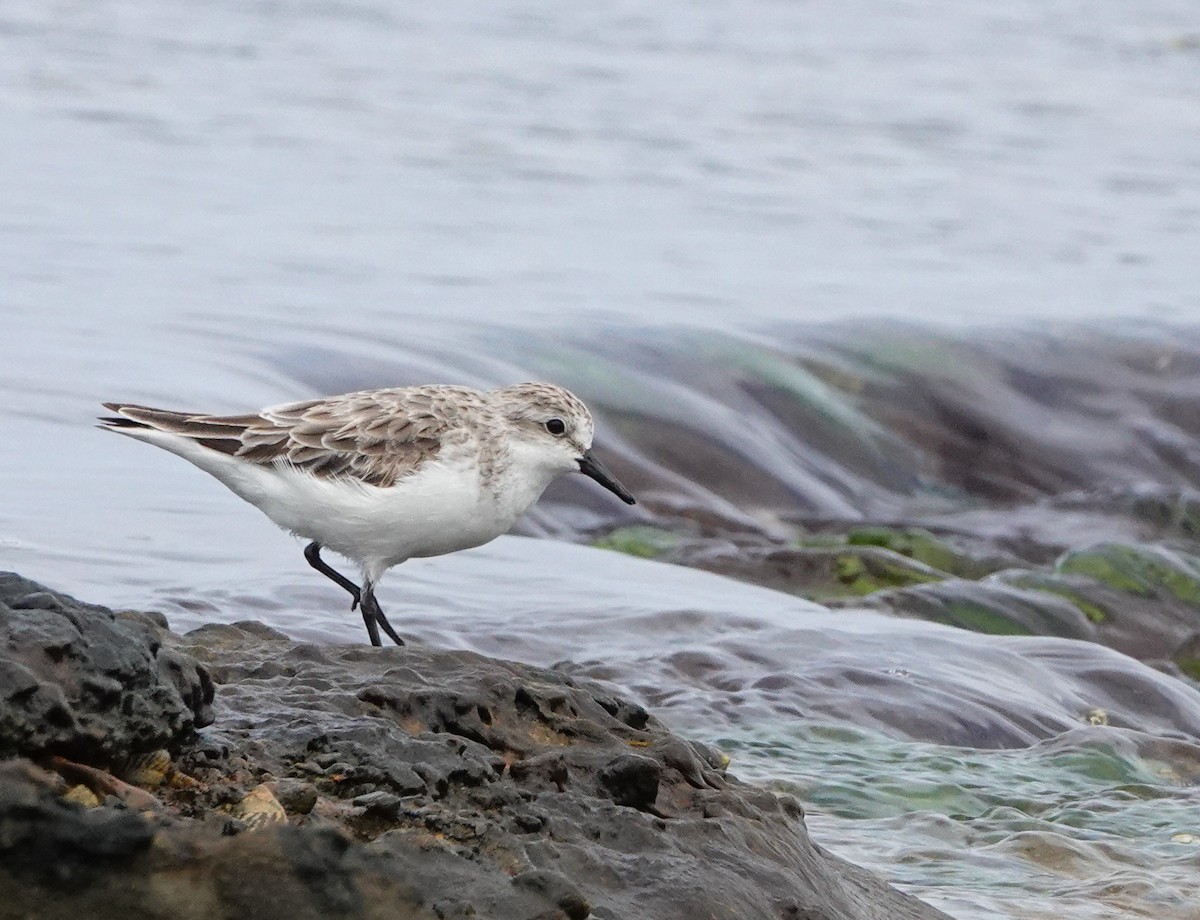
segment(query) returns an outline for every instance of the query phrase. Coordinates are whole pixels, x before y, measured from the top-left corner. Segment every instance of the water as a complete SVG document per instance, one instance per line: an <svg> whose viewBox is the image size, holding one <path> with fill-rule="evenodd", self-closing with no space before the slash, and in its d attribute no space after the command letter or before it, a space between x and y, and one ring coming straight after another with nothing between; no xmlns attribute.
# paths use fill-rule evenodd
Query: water
<svg viewBox="0 0 1200 920"><path fill-rule="evenodd" d="M3 157L5 301L13 308L173 323L182 313L298 321L340 310L362 322L403 312L474 319L587 313L728 325L729 317L822 317L869 313L945 319L1104 314L1191 315L1196 308L1194 244L1200 213L1200 112L1195 105L1195 11L1183 0L1052 8L1027 0L951 12L916 3L798 4L757 2L734 9L699 1L655 9L618 1L588 12L481 3L402 11L372 2L154 4L10 3L0 15Z"/></svg>
<svg viewBox="0 0 1200 920"><path fill-rule="evenodd" d="M725 746L739 775L800 793L816 840L962 917L1194 917L1200 700L1194 685L1093 643L991 637L869 611L826 608L731 580L573 545L599 527L646 520L733 544L866 520L932 525L1034 565L1098 539L1195 541L1190 517L1200 480L1196 258L1200 191L1199 29L1190 3L1162 1L1069 8L1026 0L966 9L915 3L610 4L584 12L501 3L401 8L367 2L155 3L12 3L0 9L0 373L7 447L0 455L0 564L93 601L164 610L177 628L252 616L313 641L363 641L340 593L307 569L296 543L180 460L88 428L101 398L230 411L363 386L442 380L487 385L544 376L577 388L600 413L601 450L644 501L628 510L581 482L554 489L522 532L558 540L510 538L449 558L415 561L389 576L380 595L394 622L420 641L561 666L614 682L683 732ZM1158 600L1157 645L1140 656L1160 659L1200 624L1194 607Z"/></svg>
<svg viewBox="0 0 1200 920"><path fill-rule="evenodd" d="M999 752L965 752L960 748L896 742L860 732L809 728L786 734L786 742L728 741L735 754L744 753L762 781L812 803L808 823L815 836L833 849L855 852L858 859L956 916L1006 916L1028 918L1194 917L1200 799L1195 794L1197 747L1157 752L1141 734L1080 729L1031 748ZM787 759L787 768L772 767L771 756ZM1192 772L1181 776L1179 764L1186 763Z"/></svg>

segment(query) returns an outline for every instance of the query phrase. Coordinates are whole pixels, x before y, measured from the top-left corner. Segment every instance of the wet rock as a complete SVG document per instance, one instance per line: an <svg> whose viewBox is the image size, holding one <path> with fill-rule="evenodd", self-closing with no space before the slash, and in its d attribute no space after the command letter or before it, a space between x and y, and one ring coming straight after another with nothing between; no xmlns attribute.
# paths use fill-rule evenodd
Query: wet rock
<svg viewBox="0 0 1200 920"><path fill-rule="evenodd" d="M598 548L608 549L643 558L657 558L680 544L682 537L666 529L644 525L632 525L615 529L594 540L591 544Z"/></svg>
<svg viewBox="0 0 1200 920"><path fill-rule="evenodd" d="M921 528L880 526L853 528L845 534L845 544L852 546L877 546L905 556L946 575L967 579L977 579L1011 566L1016 562L1015 558L989 547L981 554L973 554L955 546L948 540Z"/></svg>
<svg viewBox="0 0 1200 920"><path fill-rule="evenodd" d="M1133 592L1084 575L1060 571L1044 572L1011 571L997 574L995 578L1010 584L1061 597L1075 605L1094 626L1094 640L1141 660L1152 661L1172 657L1174 651L1187 636L1200 629L1200 606L1165 591Z"/></svg>
<svg viewBox="0 0 1200 920"><path fill-rule="evenodd" d="M1055 566L1060 573L1083 575L1128 594L1155 599L1174 599L1200 609L1200 558L1184 553L1157 546L1104 543L1065 553Z"/></svg>
<svg viewBox="0 0 1200 920"><path fill-rule="evenodd" d="M724 773L720 755L674 736L650 714L598 685L557 672L478 656L416 648L313 647L240 625L206 629L169 641L177 653L193 655L218 676L217 721L176 758L193 785L161 784L160 803L146 814L105 804L88 810L62 802L63 780L18 760L0 778L0 821L8 830L0 838L0 886L18 913L49 917L185 916L199 902L214 916L307 917L557 917L754 918L777 915L780 903L795 904L809 920L933 920L944 915L812 845L796 800L744 785ZM289 784L311 784L317 795L309 812L284 824L278 800ZM245 821L248 800L270 820Z"/></svg>
<svg viewBox="0 0 1200 920"><path fill-rule="evenodd" d="M1200 681L1200 633L1196 633L1183 642L1175 651L1172 656L1174 663L1180 668L1182 672L1194 681Z"/></svg>
<svg viewBox="0 0 1200 920"><path fill-rule="evenodd" d="M996 573L976 582L958 579L876 593L858 604L990 634L1059 636L1098 642L1146 662L1179 658L1177 651L1190 635L1200 631L1200 604L1195 593L1200 588L1194 558L1162 547L1126 544L1106 544L1065 554L1052 570L1010 569Z"/></svg>
<svg viewBox="0 0 1200 920"><path fill-rule="evenodd" d="M888 589L943 580L947 574L889 549L874 546L831 545L827 546L781 547L754 545L737 545L724 541L684 542L662 557L662 561L697 568L815 600L863 596Z"/></svg>
<svg viewBox="0 0 1200 920"><path fill-rule="evenodd" d="M254 750L256 766L279 776L315 759L341 772L313 779L323 798L313 814L337 815L340 802L351 808L338 820L374 852L392 855L397 866L412 866L418 853L438 866L419 877L423 902L448 915L516 916L513 897L539 897L547 914L628 916L685 917L703 909L721 917L766 916L779 892L796 889L798 878L815 880L805 894L819 917L918 917L938 914L812 848L797 804L722 776L719 756L674 737L642 708L615 698L607 689L552 671L490 660L471 653L400 649L327 648L319 658L305 653L303 646L265 641L248 630L213 651L202 630L183 639L182 646L231 680L220 688L221 722L209 731L231 750ZM277 663L281 675L247 679L267 657ZM377 789L363 789L357 777L365 767L383 776ZM420 788L396 780L401 768L421 780ZM713 796L723 797L724 811L712 817ZM638 854L634 869L623 854Z"/></svg>
<svg viewBox="0 0 1200 920"><path fill-rule="evenodd" d="M1066 599L1054 594L1017 587L994 580L979 582L954 580L935 585L924 585L881 593L868 600L871 606L918 618L994 635L1041 635L1090 640L1096 638L1097 630L1078 606Z"/></svg>
<svg viewBox="0 0 1200 920"><path fill-rule="evenodd" d="M1113 620L1113 613L1109 603L1116 597L1098 598L1097 585L1089 579L1056 573L1015 569L995 574L994 581L1017 588L1046 593L1065 599L1079 609L1089 622L1095 625L1098 639L1104 626Z"/></svg>
<svg viewBox="0 0 1200 920"><path fill-rule="evenodd" d="M130 613L120 614L53 592L11 573L0 574L0 756L54 752L81 759L99 760L179 746L196 728L212 722L213 686L206 671L187 656L163 644L164 632L152 616Z"/></svg>
<svg viewBox="0 0 1200 920"><path fill-rule="evenodd" d="M1006 539L970 532L945 535L925 528L876 525L846 528L825 522L799 537L804 545L774 543L762 535L712 538L684 537L656 557L662 561L698 568L818 601L830 608L866 607L994 635L1039 635L1095 641L1146 662L1192 660L1175 653L1191 635L1200 632L1200 558L1176 545L1109 541L1069 550L1027 539ZM1029 523L1020 511L1010 513L1010 528L1025 534ZM1072 524L1086 536L1095 531L1095 521L1090 516ZM1005 514L995 511L975 515L977 528L985 517L995 527ZM955 518L955 527L969 527L965 519Z"/></svg>

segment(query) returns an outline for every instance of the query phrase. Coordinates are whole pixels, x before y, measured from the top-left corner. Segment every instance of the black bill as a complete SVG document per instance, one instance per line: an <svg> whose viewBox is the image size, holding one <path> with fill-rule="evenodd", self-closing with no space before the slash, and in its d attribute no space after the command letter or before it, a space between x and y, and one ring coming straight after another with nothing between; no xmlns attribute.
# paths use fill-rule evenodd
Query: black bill
<svg viewBox="0 0 1200 920"><path fill-rule="evenodd" d="M632 505L636 503L634 496L608 471L594 455L591 450L587 450L578 461L581 472L590 477L615 494L625 502Z"/></svg>

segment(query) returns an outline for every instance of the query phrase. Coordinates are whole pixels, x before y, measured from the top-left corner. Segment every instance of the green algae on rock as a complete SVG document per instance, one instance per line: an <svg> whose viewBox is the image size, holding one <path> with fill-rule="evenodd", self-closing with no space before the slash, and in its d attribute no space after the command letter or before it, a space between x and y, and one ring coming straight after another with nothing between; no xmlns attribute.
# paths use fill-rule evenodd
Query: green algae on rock
<svg viewBox="0 0 1200 920"><path fill-rule="evenodd" d="M845 542L852 546L878 546L900 554L949 575L969 579L977 579L1004 568L1011 562L1007 559L982 559L974 557L958 549L951 543L922 528L878 526L870 526L850 530L845 537Z"/></svg>
<svg viewBox="0 0 1200 920"><path fill-rule="evenodd" d="M1074 578L1060 574L1037 571L1015 569L997 573L996 579L1012 586L1033 591L1041 591L1064 598L1074 604L1093 623L1102 624L1110 621L1111 613L1105 604L1086 595L1089 585L1086 579Z"/></svg>
<svg viewBox="0 0 1200 920"><path fill-rule="evenodd" d="M1187 677L1194 681L1200 682L1200 632L1197 632L1177 648L1171 657L1174 662Z"/></svg>
<svg viewBox="0 0 1200 920"><path fill-rule="evenodd" d="M875 594L864 602L871 607L989 633L1024 632L1096 641L1144 661L1174 660L1184 670L1189 657L1176 652L1191 636L1200 634L1200 608L1176 596L1176 592L1152 585L1147 578L1135 580L1127 576L1102 580L1070 571L1075 566L1067 565L1064 570L1006 569L975 582L958 579ZM1185 582L1161 578L1158 584L1171 583L1186 598ZM1086 569L1104 574L1108 569L1088 563Z"/></svg>
<svg viewBox="0 0 1200 920"><path fill-rule="evenodd" d="M834 573L839 584L845 589L845 593L862 596L903 586L936 582L945 578L945 574L932 567L888 549L876 547L847 549L836 553L834 563ZM835 595L820 593L822 588L818 587L808 596L813 599Z"/></svg>
<svg viewBox="0 0 1200 920"><path fill-rule="evenodd" d="M608 549L641 558L657 558L679 545L682 538L671 531L647 525L631 525L618 528L593 541L591 545L597 548Z"/></svg>
<svg viewBox="0 0 1200 920"><path fill-rule="evenodd" d="M1170 597L1200 608L1200 557L1162 547L1142 544L1102 543L1087 548L1066 552L1055 567L1061 573L1085 575L1099 582L1133 595L1151 598Z"/></svg>
<svg viewBox="0 0 1200 920"><path fill-rule="evenodd" d="M1055 595L1009 585L993 577L980 582L956 579L930 585L921 585L880 594L871 598L873 607L992 635L1045 635L1077 639L1094 639L1096 632L1095 627L1075 604Z"/></svg>
<svg viewBox="0 0 1200 920"><path fill-rule="evenodd" d="M682 543L674 550L660 558L664 561L712 572L813 600L824 601L847 597L859 597L899 587L938 581L946 577L944 573L893 551L875 546L736 546L731 543L694 541Z"/></svg>

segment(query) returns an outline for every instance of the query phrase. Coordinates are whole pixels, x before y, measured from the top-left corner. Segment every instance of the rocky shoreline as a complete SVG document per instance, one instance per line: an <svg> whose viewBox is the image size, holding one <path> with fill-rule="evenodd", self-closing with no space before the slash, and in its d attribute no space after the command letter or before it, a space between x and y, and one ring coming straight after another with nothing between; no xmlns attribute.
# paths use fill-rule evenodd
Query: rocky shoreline
<svg viewBox="0 0 1200 920"><path fill-rule="evenodd" d="M989 635L1050 636L1094 642L1149 664L1186 682L1200 687L1200 558L1195 551L1195 508L1181 495L1143 495L1133 524L1101 504L1065 527L1082 529L1088 538L1026 529L1019 540L999 540L994 532L1020 530L1021 510L975 513L967 520L955 515L935 516L915 524L799 524L787 538L681 526L624 525L592 534L591 545L705 571L812 600L828 608L873 609L895 616L924 620Z"/></svg>
<svg viewBox="0 0 1200 920"><path fill-rule="evenodd" d="M946 915L824 851L809 839L800 802L741 783L726 772L723 754L675 736L646 710L599 685L559 673L459 651L300 644L259 623L209 626L178 637L160 617L90 606L12 574L0 576L0 845L0 916L48 918L237 917L758 918L932 920Z"/></svg>

